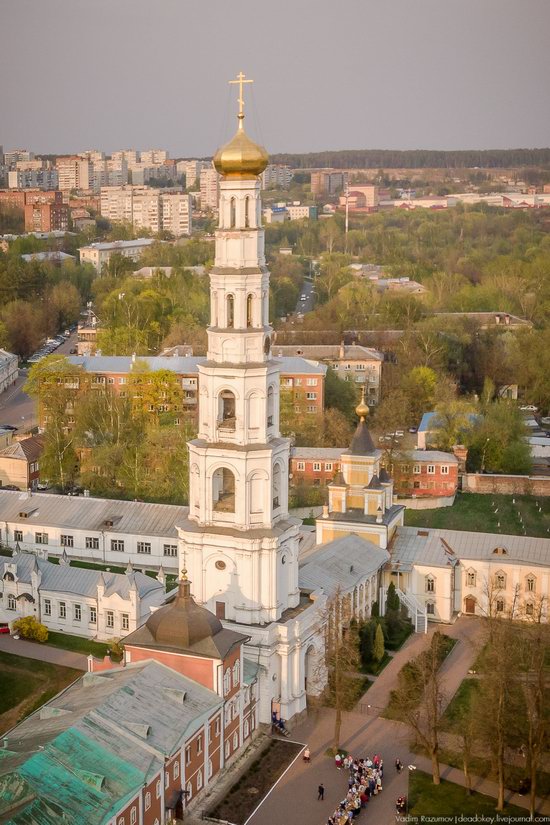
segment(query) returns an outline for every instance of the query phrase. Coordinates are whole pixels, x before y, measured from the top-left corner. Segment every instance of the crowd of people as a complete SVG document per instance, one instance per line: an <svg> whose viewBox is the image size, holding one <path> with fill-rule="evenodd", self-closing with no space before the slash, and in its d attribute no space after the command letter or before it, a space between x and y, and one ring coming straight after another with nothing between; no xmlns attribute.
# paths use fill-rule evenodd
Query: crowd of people
<svg viewBox="0 0 550 825"><path fill-rule="evenodd" d="M336 754L335 759L335 765L338 770L343 770L349 773L348 784L348 790L345 797L339 804L338 808L328 817L327 825L347 825L352 822L367 805L370 798L383 790L384 763L382 757L377 754L372 757L359 759L346 755Z"/></svg>

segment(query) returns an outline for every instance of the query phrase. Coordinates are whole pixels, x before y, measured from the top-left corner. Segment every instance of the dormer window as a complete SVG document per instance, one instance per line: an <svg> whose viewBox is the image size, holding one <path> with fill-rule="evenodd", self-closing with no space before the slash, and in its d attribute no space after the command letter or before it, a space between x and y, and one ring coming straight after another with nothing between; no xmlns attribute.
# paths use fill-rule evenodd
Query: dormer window
<svg viewBox="0 0 550 825"><path fill-rule="evenodd" d="M508 553L507 549L505 547L499 546L492 551L494 555L507 555Z"/></svg>

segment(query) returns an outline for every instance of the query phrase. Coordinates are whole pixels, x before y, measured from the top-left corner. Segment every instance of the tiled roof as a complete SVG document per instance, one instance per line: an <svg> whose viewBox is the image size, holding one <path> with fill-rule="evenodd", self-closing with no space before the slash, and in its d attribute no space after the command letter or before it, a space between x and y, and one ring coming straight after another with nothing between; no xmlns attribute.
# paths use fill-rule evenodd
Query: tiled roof
<svg viewBox="0 0 550 825"><path fill-rule="evenodd" d="M389 558L388 551L379 547L373 543L356 535L351 534L344 537L336 539L309 553L299 569L299 586L303 589L313 590L321 588L329 595L333 594L339 585L345 591L349 590L369 576L376 572Z"/></svg>
<svg viewBox="0 0 550 825"><path fill-rule="evenodd" d="M183 521L187 516L188 508L176 505L117 500L78 496L67 496L44 493L31 494L0 489L0 522L21 523L20 512L26 512L25 524L58 527L97 531L106 530L118 533L167 537L177 537L176 523ZM112 528L107 525L108 521L114 522Z"/></svg>
<svg viewBox="0 0 550 825"><path fill-rule="evenodd" d="M19 581L31 584L31 572L37 565L42 575L40 586L41 591L59 592L91 597L95 597L97 593L97 586L102 576L104 582L106 595L119 594L121 598L127 599L131 588L135 586L139 594L142 598L152 591L164 589L162 584L154 578L138 572L131 572L127 574L120 574L76 567L65 564L56 564L37 557L30 553L20 553L11 558L0 558L0 579L8 565L15 564Z"/></svg>

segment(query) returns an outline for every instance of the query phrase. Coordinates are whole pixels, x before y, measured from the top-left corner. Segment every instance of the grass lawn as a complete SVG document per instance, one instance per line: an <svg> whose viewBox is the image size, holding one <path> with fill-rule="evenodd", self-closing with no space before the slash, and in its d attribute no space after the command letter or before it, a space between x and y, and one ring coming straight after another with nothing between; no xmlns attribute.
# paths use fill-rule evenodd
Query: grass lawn
<svg viewBox="0 0 550 825"><path fill-rule="evenodd" d="M472 701L480 686L480 681L476 679L464 679L461 683L453 698L445 711L443 718L443 723L446 730L456 733L460 733L461 721L465 713L470 707Z"/></svg>
<svg viewBox="0 0 550 825"><path fill-rule="evenodd" d="M467 794L466 789L459 785L443 780L439 786L433 785L432 776L420 771L416 771L409 774L409 791L408 796L410 817L463 815L464 816L495 816L496 799L477 793ZM528 811L514 806L506 806L503 815L518 817L528 817ZM409 818L409 822L415 822Z"/></svg>
<svg viewBox="0 0 550 825"><path fill-rule="evenodd" d="M66 686L83 674L79 671L3 652L0 652L0 666L2 673L0 680L0 730L7 730L18 721L36 709Z"/></svg>
<svg viewBox="0 0 550 825"><path fill-rule="evenodd" d="M546 498L537 498L530 496L520 496L465 493L459 493L453 506L428 510L418 510L406 509L405 514L405 525L413 526L517 535L523 535L523 527L517 512L521 513L526 534L530 536L550 538L550 501ZM538 512L536 501L540 505L542 512Z"/></svg>
<svg viewBox="0 0 550 825"><path fill-rule="evenodd" d="M47 644L55 647L80 653L87 655L91 654L98 658L102 658L106 656L110 645L106 643L98 642L82 637L51 631L49 631Z"/></svg>

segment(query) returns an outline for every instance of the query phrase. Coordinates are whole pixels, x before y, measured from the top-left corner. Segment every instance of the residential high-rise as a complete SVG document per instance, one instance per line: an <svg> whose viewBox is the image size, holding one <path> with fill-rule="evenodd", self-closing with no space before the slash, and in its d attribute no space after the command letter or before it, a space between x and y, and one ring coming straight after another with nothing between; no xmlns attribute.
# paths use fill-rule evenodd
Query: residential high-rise
<svg viewBox="0 0 550 825"><path fill-rule="evenodd" d="M63 191L80 190L86 191L92 188L93 174L93 166L90 160L76 156L69 156L67 157L58 157L56 161L56 168L58 173L59 183L59 189Z"/></svg>
<svg viewBox="0 0 550 825"><path fill-rule="evenodd" d="M126 222L137 228L147 228L156 233L164 230L170 232L176 237L190 234L192 227L192 212L190 196L180 191L174 191L143 186L120 186L101 188L101 215L113 222Z"/></svg>
<svg viewBox="0 0 550 825"><path fill-rule="evenodd" d="M58 188L58 173L56 169L48 168L40 168L36 169L14 169L9 171L8 176L8 187L14 189L31 189L54 190Z"/></svg>
<svg viewBox="0 0 550 825"><path fill-rule="evenodd" d="M288 165L274 165L270 164L261 175L262 189L284 189L288 188L292 179L293 175L292 171Z"/></svg>
<svg viewBox="0 0 550 825"><path fill-rule="evenodd" d="M311 173L311 192L315 195L333 195L344 188L345 182L345 173L341 171L327 169L315 171Z"/></svg>
<svg viewBox="0 0 550 825"><path fill-rule="evenodd" d="M187 189L195 188L200 186L200 176L202 169L207 166L206 162L198 160L186 160L182 161L179 161L176 165L178 175L185 174L185 185Z"/></svg>
<svg viewBox="0 0 550 825"><path fill-rule="evenodd" d="M215 168L209 166L202 169L200 173L200 199L201 209L209 209L216 210L218 207L218 203L220 190L219 175Z"/></svg>

